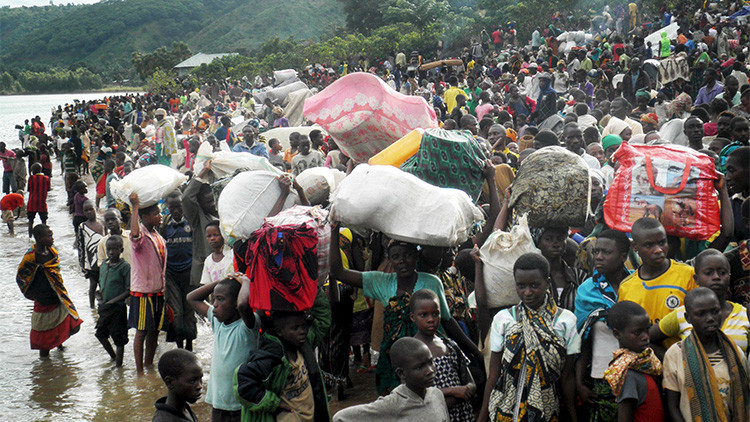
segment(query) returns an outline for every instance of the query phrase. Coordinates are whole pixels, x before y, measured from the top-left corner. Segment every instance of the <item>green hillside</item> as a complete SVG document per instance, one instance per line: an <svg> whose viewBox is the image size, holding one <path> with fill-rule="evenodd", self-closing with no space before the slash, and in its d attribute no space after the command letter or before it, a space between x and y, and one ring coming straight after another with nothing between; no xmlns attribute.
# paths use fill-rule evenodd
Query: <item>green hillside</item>
<svg viewBox="0 0 750 422"><path fill-rule="evenodd" d="M313 38L331 32L345 23L338 0L286 0L282 2L270 2L258 0L107 0L89 5L48 6L42 7L0 8L0 60L4 67L67 66L82 62L95 69L103 69L115 65L128 67L132 51L146 52L175 41L185 41L194 53L200 51L210 53L242 50L250 51L272 36L277 35L282 38L293 36L298 39Z"/></svg>

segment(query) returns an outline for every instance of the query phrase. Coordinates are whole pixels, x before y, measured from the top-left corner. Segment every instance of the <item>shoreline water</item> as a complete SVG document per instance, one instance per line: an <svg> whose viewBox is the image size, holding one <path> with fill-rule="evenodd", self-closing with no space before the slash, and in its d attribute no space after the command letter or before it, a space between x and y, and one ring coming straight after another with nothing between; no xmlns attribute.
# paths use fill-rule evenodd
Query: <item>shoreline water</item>
<svg viewBox="0 0 750 422"><path fill-rule="evenodd" d="M0 91L0 97L21 96L21 95L28 96L56 95L67 94L86 94L109 93L128 93L137 94L146 92L146 86L129 86L108 85L97 89L91 89L76 91L60 91L38 92L8 92Z"/></svg>

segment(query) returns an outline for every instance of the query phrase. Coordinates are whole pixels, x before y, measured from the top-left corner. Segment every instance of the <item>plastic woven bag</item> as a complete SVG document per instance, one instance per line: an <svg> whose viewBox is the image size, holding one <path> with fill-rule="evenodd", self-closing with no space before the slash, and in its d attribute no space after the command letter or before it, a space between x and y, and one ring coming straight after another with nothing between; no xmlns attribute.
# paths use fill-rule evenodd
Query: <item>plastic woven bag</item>
<svg viewBox="0 0 750 422"><path fill-rule="evenodd" d="M226 238L241 239L248 239L253 232L262 226L265 218L278 200L281 194L281 189L275 173L260 170L239 173L230 180L221 192L217 205L220 221L220 226ZM294 205L297 199L296 191L292 190L286 200L282 209L290 208Z"/></svg>
<svg viewBox="0 0 750 422"><path fill-rule="evenodd" d="M434 246L455 246L465 241L472 233L476 225L484 220L482 212L465 192L456 189L436 187L392 166L371 166L363 164L356 166L353 172L343 179L331 197L331 217L345 225L370 229L381 232L394 239L412 243Z"/></svg>
<svg viewBox="0 0 750 422"><path fill-rule="evenodd" d="M185 175L167 166L159 164L155 164L144 167L135 170L120 180L113 180L110 184L110 189L113 196L118 200L131 206L129 199L130 194L134 192L138 194L140 206L145 207L155 204L188 180Z"/></svg>
<svg viewBox="0 0 750 422"><path fill-rule="evenodd" d="M468 131L449 131L435 128L425 130L417 153L401 165L401 169L418 177L423 180L436 186L460 189L467 193L475 201L479 199L484 182L482 172L485 157L478 143Z"/></svg>
<svg viewBox="0 0 750 422"><path fill-rule="evenodd" d="M513 226L509 233L499 230L492 233L480 250L480 257L483 263L483 273L489 308L495 308L509 306L519 303L520 299L516 292L513 268L516 260L525 253L534 252L539 253L531 237L526 214L519 219L517 224Z"/></svg>
<svg viewBox="0 0 750 422"><path fill-rule="evenodd" d="M335 187L335 179L333 170L325 167L313 167L302 171L295 179L299 185L303 188L306 197L311 205L319 205L328 201L330 193Z"/></svg>
<svg viewBox="0 0 750 422"><path fill-rule="evenodd" d="M590 199L590 190L589 169L582 158L561 147L552 146L543 148L529 155L523 162L514 180L509 204L517 216L528 213L528 224L533 227L555 227L584 226L588 214Z"/></svg>
<svg viewBox="0 0 750 422"><path fill-rule="evenodd" d="M613 155L613 159L620 164L606 198L604 205L604 215L606 224L613 229L625 232L630 232L635 221L643 217L651 217L660 221L668 234L695 240L706 240L720 229L720 211L714 183L718 178L712 158L689 148L676 145L661 146L633 145L624 142Z"/></svg>

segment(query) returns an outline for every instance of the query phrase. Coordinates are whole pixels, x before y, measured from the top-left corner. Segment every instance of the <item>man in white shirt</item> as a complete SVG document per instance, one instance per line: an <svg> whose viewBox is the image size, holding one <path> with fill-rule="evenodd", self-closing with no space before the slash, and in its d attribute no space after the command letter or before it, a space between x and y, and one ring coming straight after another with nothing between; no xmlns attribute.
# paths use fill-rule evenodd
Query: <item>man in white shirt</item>
<svg viewBox="0 0 750 422"><path fill-rule="evenodd" d="M566 147L569 151L581 157L585 161L589 168L599 170L601 166L598 160L594 157L588 154L583 147L584 143L583 138L583 133L577 123L572 122L565 125L562 137Z"/></svg>

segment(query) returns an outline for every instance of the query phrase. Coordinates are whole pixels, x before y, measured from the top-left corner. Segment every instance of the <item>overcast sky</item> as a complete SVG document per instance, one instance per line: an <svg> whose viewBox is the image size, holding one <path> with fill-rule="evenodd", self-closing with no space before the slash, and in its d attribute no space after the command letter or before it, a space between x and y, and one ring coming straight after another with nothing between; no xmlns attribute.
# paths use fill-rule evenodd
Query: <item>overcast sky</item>
<svg viewBox="0 0 750 422"><path fill-rule="evenodd" d="M0 7L4 7L8 6L12 7L27 6L44 6L50 4L50 0L0 0ZM55 5L67 4L71 3L76 4L89 4L98 2L100 0L52 0Z"/></svg>

